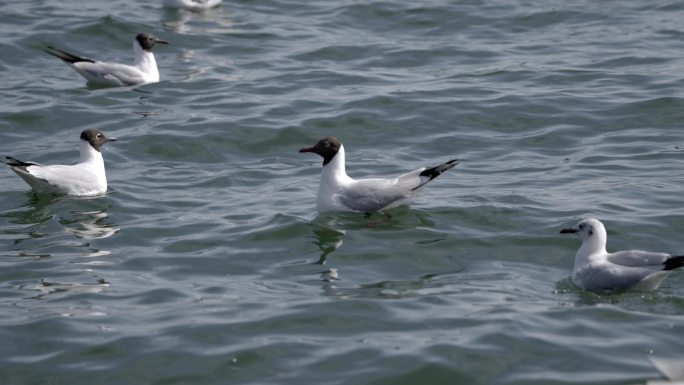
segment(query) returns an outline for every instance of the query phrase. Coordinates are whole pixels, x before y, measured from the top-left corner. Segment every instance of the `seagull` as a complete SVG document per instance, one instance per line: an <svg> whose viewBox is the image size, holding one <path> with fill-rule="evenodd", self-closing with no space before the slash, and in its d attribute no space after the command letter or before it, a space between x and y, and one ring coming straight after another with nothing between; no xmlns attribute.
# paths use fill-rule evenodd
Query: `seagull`
<svg viewBox="0 0 684 385"><path fill-rule="evenodd" d="M656 357L649 355L648 357L651 362L656 368L667 380L649 380L646 385L684 385L684 359L680 358Z"/></svg>
<svg viewBox="0 0 684 385"><path fill-rule="evenodd" d="M107 189L107 183L103 158L100 150L105 143L118 140L114 138L105 136L99 129L91 128L83 131L80 136L80 162L74 165L52 165L48 166L31 162L24 162L8 156L6 164L32 187L35 192L61 194L77 196L88 196L104 194Z"/></svg>
<svg viewBox="0 0 684 385"><path fill-rule="evenodd" d="M671 270L684 266L684 256L673 256L667 253L633 250L626 250L610 253L606 251L607 234L603 223L597 219L589 218L581 221L574 227L561 230L560 234L577 234L582 240L582 244L575 256L575 262L572 274L572 282L580 288L594 292L602 292L621 291L629 289L644 291L655 290Z"/></svg>
<svg viewBox="0 0 684 385"><path fill-rule="evenodd" d="M90 83L108 86L132 86L159 82L159 74L152 50L156 44L170 44L166 41L160 39L149 33L144 32L138 34L133 41L133 48L135 56L135 60L133 65L114 63L107 63L75 55L59 49L49 46L44 51L60 59L67 63Z"/></svg>
<svg viewBox="0 0 684 385"><path fill-rule="evenodd" d="M313 146L300 149L300 153L315 153L323 157L323 166L321 182L319 187L317 201L317 208L319 212L338 211L349 211L370 213L399 206L408 203L414 194L427 183L458 164L456 159L447 162L432 168L420 168L394 178L353 179L346 174L345 167L345 150L340 140L334 137L329 136L321 139Z"/></svg>
<svg viewBox="0 0 684 385"><path fill-rule="evenodd" d="M163 6L171 8L180 8L194 10L200 10L209 9L214 7L220 4L223 0L162 0Z"/></svg>

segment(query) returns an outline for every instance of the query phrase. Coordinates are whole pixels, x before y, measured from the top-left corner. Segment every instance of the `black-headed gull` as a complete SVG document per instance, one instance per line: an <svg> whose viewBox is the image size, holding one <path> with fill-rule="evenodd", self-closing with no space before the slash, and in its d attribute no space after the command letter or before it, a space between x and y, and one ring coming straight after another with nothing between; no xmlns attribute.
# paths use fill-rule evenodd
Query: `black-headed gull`
<svg viewBox="0 0 684 385"><path fill-rule="evenodd" d="M154 55L152 50L156 44L170 44L166 41L160 39L149 33L144 32L137 35L132 43L135 57L133 65L114 63L107 63L75 55L48 45L46 52L57 57L67 63L90 83L111 86L131 86L159 82L159 73Z"/></svg>
<svg viewBox="0 0 684 385"><path fill-rule="evenodd" d="M163 6L173 8L180 8L192 10L200 10L212 8L220 4L223 0L162 0Z"/></svg>
<svg viewBox="0 0 684 385"><path fill-rule="evenodd" d="M580 288L595 292L601 292L620 291L630 289L646 291L656 289L671 270L684 266L684 256L673 256L666 253L635 250L626 250L610 253L606 251L607 234L603 223L596 219L590 218L579 221L575 227L560 230L562 234L575 233L581 238L582 244L576 254L572 277L572 282Z"/></svg>
<svg viewBox="0 0 684 385"><path fill-rule="evenodd" d="M317 207L319 212L336 211L352 211L369 213L391 208L408 203L414 194L423 186L430 181L458 164L457 160L452 160L432 168L420 168L394 178L353 179L346 174L345 167L345 151L341 142L336 137L324 137L313 146L300 149L300 153L310 152L315 153L323 157L323 170L317 198Z"/></svg>
<svg viewBox="0 0 684 385"><path fill-rule="evenodd" d="M53 165L47 166L36 163L20 161L11 157L5 157L9 160L5 163L37 192L85 196L104 194L107 189L107 182L103 158L100 151L102 146L109 141L116 141L116 138L105 136L99 129L91 128L83 131L80 136L80 162L74 165Z"/></svg>

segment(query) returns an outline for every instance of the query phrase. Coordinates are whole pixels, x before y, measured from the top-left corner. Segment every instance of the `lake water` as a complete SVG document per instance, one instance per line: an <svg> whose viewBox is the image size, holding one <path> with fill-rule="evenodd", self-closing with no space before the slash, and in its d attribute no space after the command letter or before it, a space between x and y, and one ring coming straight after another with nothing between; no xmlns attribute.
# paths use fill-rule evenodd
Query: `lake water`
<svg viewBox="0 0 684 385"><path fill-rule="evenodd" d="M75 163L79 131L94 126L121 140L103 148L110 185L108 195L89 199L35 197L11 170L0 172L0 383L5 384L640 384L660 376L648 358L684 356L684 272L674 272L656 292L601 296L579 291L568 280L579 239L557 233L581 218L593 215L607 223L610 249L635 248L684 253L683 164L684 130L684 6L681 2L585 1L226 1L218 8L202 13L166 10L156 1L27 1L0 4L1 91L0 154L45 163ZM344 141L352 177L394 175L459 157L461 164L431 183L412 204L383 215L317 214L314 202L320 174L320 157L296 152L328 134ZM78 74L41 50L48 44L103 60L130 62L132 37L146 30L172 43L155 49L162 82L137 88L88 88Z"/></svg>

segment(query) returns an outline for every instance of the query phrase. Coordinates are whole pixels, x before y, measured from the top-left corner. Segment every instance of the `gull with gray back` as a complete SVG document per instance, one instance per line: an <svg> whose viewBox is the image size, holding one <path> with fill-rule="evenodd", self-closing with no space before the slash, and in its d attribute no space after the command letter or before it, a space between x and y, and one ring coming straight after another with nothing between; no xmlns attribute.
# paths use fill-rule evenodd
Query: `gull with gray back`
<svg viewBox="0 0 684 385"><path fill-rule="evenodd" d="M132 86L159 82L160 78L155 58L152 51L156 44L170 44L166 41L158 38L150 33L138 33L133 42L134 60L133 65L103 62L80 56L50 46L44 51L62 60L68 64L86 79L88 83L107 86Z"/></svg>
<svg viewBox="0 0 684 385"><path fill-rule="evenodd" d="M104 163L101 151L102 147L105 143L118 140L112 137L108 137L98 129L91 128L83 131L80 136L80 158L79 163L72 165L43 165L38 163L21 161L11 157L6 157L6 164L38 193L44 193L63 194L77 196L88 196L104 194L107 190L107 182Z"/></svg>
<svg viewBox="0 0 684 385"><path fill-rule="evenodd" d="M626 250L610 253L606 251L607 235L606 230L602 222L596 219L590 218L578 222L576 226L561 230L561 234L577 234L583 242L576 254L572 277L572 282L579 288L599 293L628 290L628 289L644 291L655 290L671 270L684 266L684 256L674 256L666 253L635 250Z"/></svg>
<svg viewBox="0 0 684 385"><path fill-rule="evenodd" d="M317 198L317 207L319 212L336 211L350 211L370 213L408 204L413 196L427 183L458 164L457 160L451 160L435 167L427 168L423 167L396 177L389 178L353 179L347 175L345 167L345 150L338 138L328 136L321 139L313 146L300 149L300 153L314 153L320 155L323 159L323 170Z"/></svg>

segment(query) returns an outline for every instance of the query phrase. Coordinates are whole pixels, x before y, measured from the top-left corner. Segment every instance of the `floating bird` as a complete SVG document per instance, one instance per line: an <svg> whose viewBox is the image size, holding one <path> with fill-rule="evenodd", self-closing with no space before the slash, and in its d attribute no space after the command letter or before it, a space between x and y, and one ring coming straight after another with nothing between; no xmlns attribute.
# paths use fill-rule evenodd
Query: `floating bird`
<svg viewBox="0 0 684 385"><path fill-rule="evenodd" d="M109 141L114 141L118 139L111 137L106 137L99 129L91 128L83 131L80 136L80 162L74 165L53 165L47 166L37 163L20 161L11 157L6 157L8 166L31 186L35 192L61 194L80 196L89 196L103 194L107 191L107 183L103 158L100 151L102 146Z"/></svg>
<svg viewBox="0 0 684 385"><path fill-rule="evenodd" d="M421 168L394 178L353 179L346 174L345 167L345 151L341 142L336 137L324 137L313 146L300 149L300 153L312 152L323 157L323 165L322 176L318 192L317 207L319 212L336 211L352 211L370 213L399 206L408 203L418 190L430 181L458 164L457 160L451 160L438 166L430 168Z"/></svg>
<svg viewBox="0 0 684 385"><path fill-rule="evenodd" d="M684 357L657 357L649 354L648 358L656 368L667 380L651 380L647 381L646 385L684 385Z"/></svg>
<svg viewBox="0 0 684 385"><path fill-rule="evenodd" d="M135 58L133 65L102 62L72 54L48 45L45 52L59 58L67 63L86 79L88 83L110 86L132 86L159 82L159 74L155 58L152 50L156 44L170 44L166 41L160 39L149 33L138 33L133 42L133 47Z"/></svg>
<svg viewBox="0 0 684 385"><path fill-rule="evenodd" d="M179 8L193 10L200 10L212 8L220 4L223 0L162 0L163 6L171 8Z"/></svg>
<svg viewBox="0 0 684 385"><path fill-rule="evenodd" d="M580 221L575 227L560 230L562 234L575 233L581 238L582 244L575 256L575 262L572 274L572 282L580 288L599 293L631 289L644 291L655 290L671 270L684 266L684 256L673 256L666 253L635 250L627 250L610 253L606 251L607 234L603 223L596 219L591 218Z"/></svg>

